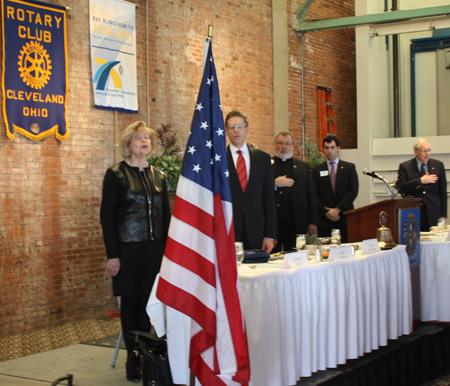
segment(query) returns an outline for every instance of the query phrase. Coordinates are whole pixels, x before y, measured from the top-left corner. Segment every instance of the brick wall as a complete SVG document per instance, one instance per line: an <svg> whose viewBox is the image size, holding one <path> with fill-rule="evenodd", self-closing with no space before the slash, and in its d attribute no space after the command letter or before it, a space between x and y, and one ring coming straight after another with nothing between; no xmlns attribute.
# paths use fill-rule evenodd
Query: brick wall
<svg viewBox="0 0 450 386"><path fill-rule="evenodd" d="M202 42L209 23L214 26L214 52L224 114L237 107L248 112L252 129L249 139L266 151L271 151L273 140L272 0L247 0L235 1L217 0L177 1L148 1L148 53L146 39L146 4L144 0L137 1L138 53L139 114L116 113L94 108L90 69L88 0L64 0L71 9L68 13L69 91L68 115L70 138L62 143L51 137L36 143L18 135L13 143L6 138L3 117L0 117L0 278L0 336L81 320L106 316L108 310L116 309L116 301L111 294L111 281L106 272L105 256L98 216L104 171L114 163L114 123L121 129L134 120L148 120L151 128L160 123L172 123L184 145L188 135L201 77ZM351 32L346 31L336 37L331 32L308 36L306 66L308 79L306 102L308 136L314 137L316 118L315 86L332 87L338 126L348 129L349 144L356 144L354 81L352 77L354 46ZM296 134L301 132L301 101L298 87L301 74L300 37L290 31L289 40L290 114L291 128ZM288 30L292 31L292 25L299 2L288 2ZM348 64L342 60L343 51L334 48L341 38L349 44ZM316 7L315 16L323 12L329 16L342 11ZM351 4L342 12L351 13L353 8Z"/></svg>
<svg viewBox="0 0 450 386"><path fill-rule="evenodd" d="M320 86L332 89L333 104L337 134L341 138L341 148L357 148L356 107L356 74L355 51L355 39L354 28L328 31L316 31L306 33L304 41L304 62L305 80L304 84L305 100L305 140L318 143L319 134L318 127L317 87ZM289 35L289 102L290 126L300 143L302 139L302 103L301 86L302 66L301 35L293 32L291 28ZM306 21L354 16L354 0L347 1L337 0L315 0L308 10ZM302 1L290 1L288 7L290 11L288 18L288 23L295 31L298 27L297 11ZM298 145L296 151L302 152Z"/></svg>

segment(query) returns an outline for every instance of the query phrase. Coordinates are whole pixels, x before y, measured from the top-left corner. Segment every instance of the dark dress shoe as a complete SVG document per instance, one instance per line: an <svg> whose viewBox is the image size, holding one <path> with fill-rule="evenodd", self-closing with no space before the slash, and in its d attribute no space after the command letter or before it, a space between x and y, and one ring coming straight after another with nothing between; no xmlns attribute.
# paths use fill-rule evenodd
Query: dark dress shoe
<svg viewBox="0 0 450 386"><path fill-rule="evenodd" d="M140 375L128 375L127 373L127 380L134 383L139 383L140 381L140 377L141 379Z"/></svg>
<svg viewBox="0 0 450 386"><path fill-rule="evenodd" d="M140 377L141 379L140 375L128 375L127 373L127 380L134 383L139 383L140 381Z"/></svg>
<svg viewBox="0 0 450 386"><path fill-rule="evenodd" d="M141 375L138 366L138 360L137 356L133 353L128 355L126 363L126 374L127 380L131 382L137 383L141 380Z"/></svg>

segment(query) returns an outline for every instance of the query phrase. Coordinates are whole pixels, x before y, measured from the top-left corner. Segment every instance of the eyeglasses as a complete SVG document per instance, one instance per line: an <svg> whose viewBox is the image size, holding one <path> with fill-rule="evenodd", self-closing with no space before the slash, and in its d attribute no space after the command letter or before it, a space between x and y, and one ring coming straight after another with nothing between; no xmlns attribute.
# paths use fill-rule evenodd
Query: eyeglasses
<svg viewBox="0 0 450 386"><path fill-rule="evenodd" d="M419 152L424 154L431 153L431 149L422 149L424 150L419 150Z"/></svg>
<svg viewBox="0 0 450 386"><path fill-rule="evenodd" d="M238 129L242 129L248 126L244 124L231 124L233 125L228 125L227 128L233 130L236 128Z"/></svg>
<svg viewBox="0 0 450 386"><path fill-rule="evenodd" d="M291 146L295 144L291 142L290 142L276 142L276 145L285 146Z"/></svg>

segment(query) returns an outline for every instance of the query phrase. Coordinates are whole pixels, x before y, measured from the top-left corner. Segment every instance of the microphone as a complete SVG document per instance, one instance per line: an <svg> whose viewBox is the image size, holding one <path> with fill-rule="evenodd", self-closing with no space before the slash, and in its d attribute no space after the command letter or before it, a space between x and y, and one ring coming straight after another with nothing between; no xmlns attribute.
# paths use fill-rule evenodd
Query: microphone
<svg viewBox="0 0 450 386"><path fill-rule="evenodd" d="M398 189L396 185L397 180L396 180L391 184L383 177L378 174L374 172L371 172L366 169L365 168L362 172L362 173L371 177L374 178L382 180L386 185L386 193L393 198L399 193Z"/></svg>
<svg viewBox="0 0 450 386"><path fill-rule="evenodd" d="M373 178L379 179L383 181L385 181L385 179L381 176L374 172L371 172L366 169L365 169L361 172L364 174L369 176Z"/></svg>

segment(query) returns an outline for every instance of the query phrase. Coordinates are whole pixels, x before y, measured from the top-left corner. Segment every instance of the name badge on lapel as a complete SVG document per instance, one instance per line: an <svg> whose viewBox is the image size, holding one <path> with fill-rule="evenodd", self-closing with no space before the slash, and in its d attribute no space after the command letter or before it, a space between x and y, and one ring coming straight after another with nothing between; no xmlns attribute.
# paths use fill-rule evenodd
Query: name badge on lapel
<svg viewBox="0 0 450 386"><path fill-rule="evenodd" d="M327 170L322 170L324 171L320 171L320 177L324 177L329 175L329 171Z"/></svg>

